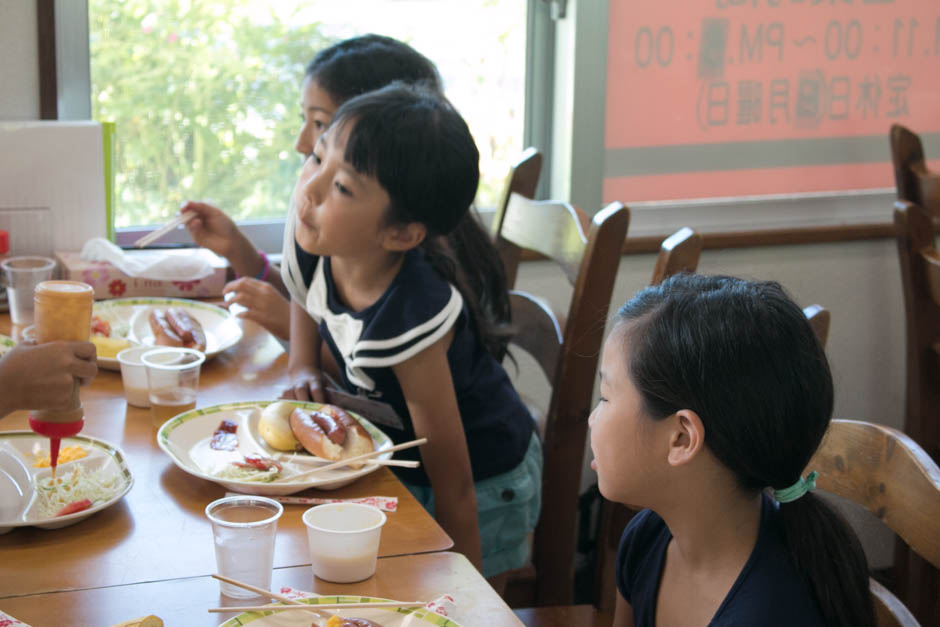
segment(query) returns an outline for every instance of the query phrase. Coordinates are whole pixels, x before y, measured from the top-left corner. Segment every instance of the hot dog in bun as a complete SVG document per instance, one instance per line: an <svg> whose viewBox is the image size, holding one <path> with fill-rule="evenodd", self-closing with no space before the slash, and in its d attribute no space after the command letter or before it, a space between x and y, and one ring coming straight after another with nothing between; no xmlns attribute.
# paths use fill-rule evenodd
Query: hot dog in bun
<svg viewBox="0 0 940 627"><path fill-rule="evenodd" d="M165 310L153 309L150 314L149 319L150 326L154 336L156 345L192 348L202 351L206 350L206 338L202 325L185 310L178 307L170 307Z"/></svg>
<svg viewBox="0 0 940 627"><path fill-rule="evenodd" d="M319 410L310 411L300 408L294 408L289 417L292 432L306 450L316 456L333 461L345 459L373 451L374 445L372 438L361 424L341 408L331 405L323 405ZM350 467L359 468L364 464L350 464Z"/></svg>

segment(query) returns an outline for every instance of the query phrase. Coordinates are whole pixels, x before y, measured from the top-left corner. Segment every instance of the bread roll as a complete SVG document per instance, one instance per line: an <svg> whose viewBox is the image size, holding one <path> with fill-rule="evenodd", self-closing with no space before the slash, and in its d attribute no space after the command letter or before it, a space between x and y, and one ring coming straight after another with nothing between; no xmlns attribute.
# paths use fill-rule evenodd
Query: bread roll
<svg viewBox="0 0 940 627"><path fill-rule="evenodd" d="M300 443L294 435L291 427L290 416L295 406L285 401L279 401L264 407L258 425L258 431L263 440L274 449L293 452L302 448Z"/></svg>

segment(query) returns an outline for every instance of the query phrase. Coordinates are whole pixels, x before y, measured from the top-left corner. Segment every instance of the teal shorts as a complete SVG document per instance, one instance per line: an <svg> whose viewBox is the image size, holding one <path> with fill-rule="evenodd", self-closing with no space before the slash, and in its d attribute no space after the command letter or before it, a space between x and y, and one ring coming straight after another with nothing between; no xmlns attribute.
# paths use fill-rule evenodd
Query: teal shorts
<svg viewBox="0 0 940 627"><path fill-rule="evenodd" d="M537 434L533 433L528 449L521 463L511 471L475 483L482 551L483 575L489 577L524 566L529 554L529 535L535 528L540 513L542 473L542 449ZM428 486L404 484L429 513L434 514L434 501L432 489Z"/></svg>

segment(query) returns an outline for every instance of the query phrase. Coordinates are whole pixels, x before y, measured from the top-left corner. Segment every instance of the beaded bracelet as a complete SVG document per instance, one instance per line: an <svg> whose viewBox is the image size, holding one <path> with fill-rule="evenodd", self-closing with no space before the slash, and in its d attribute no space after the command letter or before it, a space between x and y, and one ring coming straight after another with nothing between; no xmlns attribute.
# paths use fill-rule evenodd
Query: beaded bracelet
<svg viewBox="0 0 940 627"><path fill-rule="evenodd" d="M263 250L259 249L257 251L261 258L263 262L263 266L259 274L255 277L257 280L264 281L266 280L270 272L270 263L268 258L266 254ZM236 271L235 276L236 279L241 278L241 276Z"/></svg>
<svg viewBox="0 0 940 627"><path fill-rule="evenodd" d="M263 267L256 279L261 281L265 281L269 275L270 269L270 265L269 260L265 252L259 249L258 252L261 257L263 261Z"/></svg>

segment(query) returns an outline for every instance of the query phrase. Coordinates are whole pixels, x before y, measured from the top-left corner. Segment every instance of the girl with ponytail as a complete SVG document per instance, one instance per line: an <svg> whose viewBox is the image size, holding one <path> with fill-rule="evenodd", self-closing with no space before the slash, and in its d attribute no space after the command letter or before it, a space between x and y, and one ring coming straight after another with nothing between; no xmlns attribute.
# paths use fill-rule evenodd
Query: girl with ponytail
<svg viewBox="0 0 940 627"><path fill-rule="evenodd" d="M469 209L479 184L478 152L464 120L439 93L426 87L397 84L345 101L317 143L294 192L294 220L287 224L282 277L292 295L289 368L292 386L287 395L299 400L324 401L320 345L325 343L338 367L338 375L347 391L389 403L403 420L401 428L382 426L396 443L426 436L429 442L420 449L420 469L393 469L454 539L456 550L468 556L488 578L524 565L528 551L527 534L534 529L540 502L541 451L530 416L498 360L504 353L509 315L508 293L499 257L488 236ZM418 459L417 449L408 449L402 457Z"/></svg>
<svg viewBox="0 0 940 627"><path fill-rule="evenodd" d="M747 281L731 277L680 275L639 292L619 310L616 324L606 341L600 371L600 402L590 417L591 443L600 491L607 498L643 510L630 521L621 539L616 562L619 595L615 625L651 625L871 626L875 625L865 557L857 537L840 516L813 493L815 474L802 475L826 430L833 408L832 380L825 354L802 312L777 283Z"/></svg>

